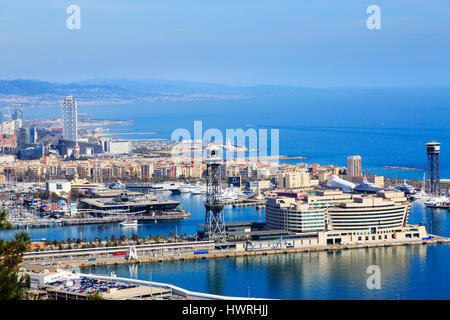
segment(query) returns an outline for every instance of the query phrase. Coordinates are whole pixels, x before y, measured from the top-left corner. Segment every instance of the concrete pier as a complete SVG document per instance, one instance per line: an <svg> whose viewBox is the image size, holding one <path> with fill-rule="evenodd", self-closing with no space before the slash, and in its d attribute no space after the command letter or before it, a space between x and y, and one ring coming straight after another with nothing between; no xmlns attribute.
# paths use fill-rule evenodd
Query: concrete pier
<svg viewBox="0 0 450 320"><path fill-rule="evenodd" d="M54 219L52 220L48 219L41 221L40 220L21 222L17 223L13 223L12 227L17 229L26 228L40 228L58 226L68 226L75 225L96 224L119 223L125 220L125 216L116 215L116 216L105 217L99 218L70 218ZM138 215L133 218L139 221L156 220L174 220L183 219L191 216L190 212L181 212L183 213L169 214L145 215Z"/></svg>
<svg viewBox="0 0 450 320"><path fill-rule="evenodd" d="M158 252L154 250L147 249L147 256L145 250L138 251L138 260L128 260L123 256L112 257L101 253L87 252L82 259L77 259L61 262L60 265L65 267L74 266L80 267L112 265L124 264L147 263L174 261L209 259L248 256L275 254L283 254L303 252L334 251L354 249L413 245L424 245L445 244L450 243L450 238L436 236L431 240L403 240L378 242L359 244L341 244L314 246L308 246L293 248L272 249L252 250L237 250L233 249L225 250L210 250L203 254L197 254L192 251L161 250ZM31 262L31 257L27 257L28 262ZM207 246L213 245L208 242ZM116 251L121 250L117 247ZM109 251L114 248L108 248ZM57 258L52 261L58 261ZM188 243L183 244L188 246Z"/></svg>

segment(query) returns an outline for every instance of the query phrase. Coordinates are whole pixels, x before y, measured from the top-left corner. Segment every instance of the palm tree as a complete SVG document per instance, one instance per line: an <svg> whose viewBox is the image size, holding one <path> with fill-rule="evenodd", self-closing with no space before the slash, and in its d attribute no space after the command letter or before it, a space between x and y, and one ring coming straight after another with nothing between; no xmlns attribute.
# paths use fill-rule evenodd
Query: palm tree
<svg viewBox="0 0 450 320"><path fill-rule="evenodd" d="M12 224L8 221L7 220L8 212L5 210L1 210L0 213L0 230L10 229L12 228Z"/></svg>
<svg viewBox="0 0 450 320"><path fill-rule="evenodd" d="M24 288L23 283L29 283L29 277L19 274L19 268L23 258L23 253L27 251L31 240L28 234L24 232L16 233L15 239L8 241L0 240L0 280L0 300L14 300L27 298Z"/></svg>

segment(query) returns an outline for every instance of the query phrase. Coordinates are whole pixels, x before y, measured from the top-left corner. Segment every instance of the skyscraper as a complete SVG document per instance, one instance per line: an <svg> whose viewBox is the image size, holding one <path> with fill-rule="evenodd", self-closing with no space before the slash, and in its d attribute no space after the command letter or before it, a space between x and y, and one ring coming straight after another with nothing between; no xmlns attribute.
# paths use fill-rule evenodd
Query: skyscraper
<svg viewBox="0 0 450 320"><path fill-rule="evenodd" d="M20 149L28 147L36 144L38 139L37 135L37 131L35 127L31 128L26 128L22 127L17 130L17 148Z"/></svg>
<svg viewBox="0 0 450 320"><path fill-rule="evenodd" d="M63 139L71 141L77 141L78 136L77 135L77 128L78 130L77 121L77 103L73 96L66 96L62 106L63 116Z"/></svg>
<svg viewBox="0 0 450 320"><path fill-rule="evenodd" d="M362 169L361 160L361 156L357 155L358 156L349 156L347 159L347 173L348 175L357 176L362 176Z"/></svg>
<svg viewBox="0 0 450 320"><path fill-rule="evenodd" d="M23 111L20 109L15 109L15 111L12 116L12 120L23 120Z"/></svg>

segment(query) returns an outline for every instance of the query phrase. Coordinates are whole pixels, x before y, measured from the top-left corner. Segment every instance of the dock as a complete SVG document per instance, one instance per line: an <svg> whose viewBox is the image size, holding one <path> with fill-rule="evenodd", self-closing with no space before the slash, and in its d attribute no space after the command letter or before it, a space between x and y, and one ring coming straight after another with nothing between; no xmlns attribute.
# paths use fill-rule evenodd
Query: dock
<svg viewBox="0 0 450 320"><path fill-rule="evenodd" d="M427 205L426 206L427 208L438 209L446 209L450 211L450 204L446 204L442 203L443 204Z"/></svg>
<svg viewBox="0 0 450 320"><path fill-rule="evenodd" d="M263 255L276 254L285 254L305 252L317 252L324 251L329 252L353 249L385 247L398 246L419 245L446 244L450 243L450 238L444 238L437 240L399 241L388 243L377 243L338 245L329 245L295 248L274 249L260 250L242 251L224 250L202 254L182 254L150 257L152 256L144 256L140 257L136 260L127 260L123 258L110 259L106 260L86 261L75 263L75 265L79 267L112 265L144 263L156 263L174 261L196 260L213 259L220 259L234 257L242 257Z"/></svg>
<svg viewBox="0 0 450 320"><path fill-rule="evenodd" d="M12 223L12 228L16 229L33 228L43 228L59 226L88 225L86 224L98 224L119 223L125 220L125 215L117 215L113 216L106 216L97 218L93 217L85 218L68 218L56 219L34 220L29 221L17 222ZM165 214L145 215L137 215L133 218L139 221L147 221L170 220L177 220L187 218L191 216L190 212L186 212L182 212L170 213Z"/></svg>
<svg viewBox="0 0 450 320"><path fill-rule="evenodd" d="M267 200L243 200L245 201L240 201L233 203L233 208L246 207L255 207L258 209L265 209L266 201Z"/></svg>
<svg viewBox="0 0 450 320"><path fill-rule="evenodd" d="M61 267L84 267L126 264L147 263L157 263L161 262L194 260L224 258L250 256L276 254L284 254L304 252L314 252L325 251L330 252L343 250L398 246L446 244L450 243L450 238L437 236L433 236L432 240L398 240L378 242L343 244L315 245L296 247L292 247L261 249L257 248L244 250L228 249L214 250L214 242L191 242L187 241L175 243L168 243L152 244L135 246L137 250L137 259L127 260L124 255L118 256L113 254L116 252L129 250L130 246L100 248L90 249L55 250L51 252L39 251L41 252L29 252L24 255L24 262L31 263L53 263L58 262Z"/></svg>

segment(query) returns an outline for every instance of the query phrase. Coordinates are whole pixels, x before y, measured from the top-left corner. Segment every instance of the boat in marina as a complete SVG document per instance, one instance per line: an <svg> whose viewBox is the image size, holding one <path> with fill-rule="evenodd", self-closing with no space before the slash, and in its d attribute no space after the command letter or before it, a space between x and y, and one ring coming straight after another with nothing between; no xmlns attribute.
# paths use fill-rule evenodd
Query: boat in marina
<svg viewBox="0 0 450 320"><path fill-rule="evenodd" d="M424 173L423 179L422 186L421 190L420 190L416 192L412 195L410 196L415 200L425 200L430 198L430 195L426 193L425 188L425 175Z"/></svg>
<svg viewBox="0 0 450 320"><path fill-rule="evenodd" d="M153 191L158 192L172 192L172 190L177 189L178 189L179 185L179 183L175 182L165 182L161 183L153 184L151 188L152 188Z"/></svg>
<svg viewBox="0 0 450 320"><path fill-rule="evenodd" d="M404 180L403 184L399 185L396 186L395 189L401 191L405 193L405 195L410 195L416 193L416 191L414 187L406 183L406 180Z"/></svg>
<svg viewBox="0 0 450 320"><path fill-rule="evenodd" d="M180 193L188 193L193 192L191 191L199 187L199 184L195 185L189 184L182 184L184 185L180 185L178 189L179 189Z"/></svg>
<svg viewBox="0 0 450 320"><path fill-rule="evenodd" d="M222 201L236 201L244 199L247 197L240 189L241 188L227 188L222 191L221 196Z"/></svg>
<svg viewBox="0 0 450 320"><path fill-rule="evenodd" d="M122 181L118 181L108 186L110 189L117 190L124 190L126 189L126 185L121 182Z"/></svg>
<svg viewBox="0 0 450 320"><path fill-rule="evenodd" d="M367 193L375 193L384 189L382 188L376 187L374 183L370 183L364 176L363 182L362 182L356 186L353 190L356 192Z"/></svg>
<svg viewBox="0 0 450 320"><path fill-rule="evenodd" d="M121 222L120 225L121 227L125 227L136 226L138 225L138 221L135 219L131 219L127 217L127 219Z"/></svg>
<svg viewBox="0 0 450 320"><path fill-rule="evenodd" d="M199 195L206 194L206 185L200 185L193 188L192 187L191 194L194 195Z"/></svg>
<svg viewBox="0 0 450 320"><path fill-rule="evenodd" d="M433 197L429 198L425 203L424 201L425 206L431 208L450 208L450 200L448 197L444 196L436 196L438 197Z"/></svg>

